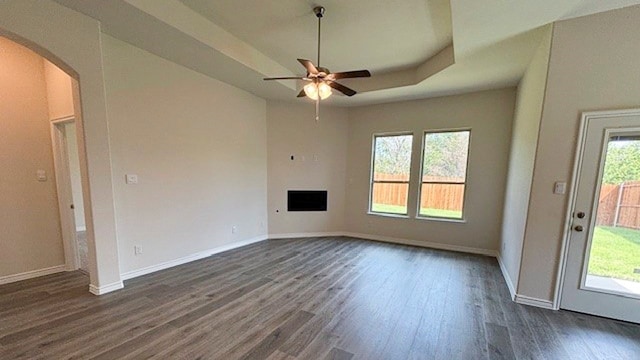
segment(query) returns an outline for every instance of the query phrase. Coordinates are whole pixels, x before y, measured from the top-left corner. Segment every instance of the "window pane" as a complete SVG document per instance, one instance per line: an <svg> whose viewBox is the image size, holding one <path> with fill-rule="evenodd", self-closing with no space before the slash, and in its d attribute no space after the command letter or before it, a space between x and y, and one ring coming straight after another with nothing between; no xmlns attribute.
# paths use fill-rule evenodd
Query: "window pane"
<svg viewBox="0 0 640 360"><path fill-rule="evenodd" d="M596 214L596 224L591 240L586 280L586 286L603 290L607 292L624 293L640 296L640 140L636 137L614 137L609 139L601 182L601 187Z"/></svg>
<svg viewBox="0 0 640 360"><path fill-rule="evenodd" d="M423 216L462 219L463 202L464 196L465 185L457 184L433 184L427 183L422 185L421 194L421 199L419 215Z"/></svg>
<svg viewBox="0 0 640 360"><path fill-rule="evenodd" d="M374 151L374 169L373 180L377 181L382 180L405 181L409 181L410 173L410 166L412 142L412 135L396 135L392 136L379 136L375 137Z"/></svg>
<svg viewBox="0 0 640 360"><path fill-rule="evenodd" d="M371 197L372 201L371 207L371 211L376 212L399 214L407 214L407 205L408 183L373 183L373 192Z"/></svg>
<svg viewBox="0 0 640 360"><path fill-rule="evenodd" d="M458 131L455 132L425 133L423 168L423 181L438 182L465 182L470 131Z"/></svg>

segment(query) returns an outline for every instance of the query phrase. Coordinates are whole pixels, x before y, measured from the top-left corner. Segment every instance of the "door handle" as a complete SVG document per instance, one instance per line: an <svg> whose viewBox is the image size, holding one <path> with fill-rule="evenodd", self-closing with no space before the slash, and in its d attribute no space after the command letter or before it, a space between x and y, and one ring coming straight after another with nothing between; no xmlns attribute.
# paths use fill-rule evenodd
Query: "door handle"
<svg viewBox="0 0 640 360"><path fill-rule="evenodd" d="M71 209L75 209L75 208L74 204L71 204L70 207Z"/></svg>
<svg viewBox="0 0 640 360"><path fill-rule="evenodd" d="M584 230L583 226L579 225L578 225L574 227L574 230L577 232L582 232Z"/></svg>

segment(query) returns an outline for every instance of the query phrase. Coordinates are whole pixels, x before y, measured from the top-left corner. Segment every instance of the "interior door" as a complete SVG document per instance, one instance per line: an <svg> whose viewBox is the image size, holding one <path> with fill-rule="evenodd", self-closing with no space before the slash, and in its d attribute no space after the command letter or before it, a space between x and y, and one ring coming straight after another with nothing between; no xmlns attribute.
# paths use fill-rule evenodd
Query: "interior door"
<svg viewBox="0 0 640 360"><path fill-rule="evenodd" d="M572 224L568 246L561 301L561 308L612 318L640 323L640 111L621 111L609 113L595 113L584 116L582 137L578 152L577 174L572 213Z"/></svg>

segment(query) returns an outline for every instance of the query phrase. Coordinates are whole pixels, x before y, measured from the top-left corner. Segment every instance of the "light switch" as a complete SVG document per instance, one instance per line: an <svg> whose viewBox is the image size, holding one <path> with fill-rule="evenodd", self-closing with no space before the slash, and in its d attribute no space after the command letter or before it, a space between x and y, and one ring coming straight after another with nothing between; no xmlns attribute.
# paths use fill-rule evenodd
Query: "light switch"
<svg viewBox="0 0 640 360"><path fill-rule="evenodd" d="M126 177L126 184L138 184L138 176L135 174L126 174L125 179Z"/></svg>
<svg viewBox="0 0 640 360"><path fill-rule="evenodd" d="M36 176L38 181L43 182L47 181L47 177L46 172L45 170L37 170L36 172Z"/></svg>
<svg viewBox="0 0 640 360"><path fill-rule="evenodd" d="M566 190L566 182L556 182L554 185L554 194L565 194Z"/></svg>

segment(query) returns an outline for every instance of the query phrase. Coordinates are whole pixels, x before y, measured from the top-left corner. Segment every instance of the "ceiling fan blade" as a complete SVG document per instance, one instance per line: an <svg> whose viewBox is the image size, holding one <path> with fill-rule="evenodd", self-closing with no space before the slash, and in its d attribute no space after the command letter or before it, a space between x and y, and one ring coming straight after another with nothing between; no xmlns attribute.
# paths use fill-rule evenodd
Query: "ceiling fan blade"
<svg viewBox="0 0 640 360"><path fill-rule="evenodd" d="M355 71L351 71L334 73L329 74L326 78L330 80L335 80L347 78L352 78L371 77L371 73L367 70L359 70Z"/></svg>
<svg viewBox="0 0 640 360"><path fill-rule="evenodd" d="M304 90L304 89L300 91L297 96L298 98L305 97L306 95L305 91Z"/></svg>
<svg viewBox="0 0 640 360"><path fill-rule="evenodd" d="M305 77L271 77L267 78L262 79L264 80L303 80L308 79Z"/></svg>
<svg viewBox="0 0 640 360"><path fill-rule="evenodd" d="M314 64L309 60L301 59L297 59L306 69L309 75L310 74L317 74L318 72L318 70Z"/></svg>
<svg viewBox="0 0 640 360"><path fill-rule="evenodd" d="M357 93L356 91L345 86L334 81L327 81L327 84L331 87L339 91L348 96L352 96L356 94Z"/></svg>

